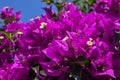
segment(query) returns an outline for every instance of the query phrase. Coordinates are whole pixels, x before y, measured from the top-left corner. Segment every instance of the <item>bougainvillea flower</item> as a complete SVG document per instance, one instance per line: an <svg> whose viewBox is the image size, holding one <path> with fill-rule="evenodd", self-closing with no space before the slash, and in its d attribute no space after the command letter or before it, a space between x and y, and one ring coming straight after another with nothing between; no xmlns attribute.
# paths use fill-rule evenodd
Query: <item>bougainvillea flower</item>
<svg viewBox="0 0 120 80"><path fill-rule="evenodd" d="M13 8L2 8L0 13L0 17L3 22L1 22L2 26L0 29L0 79L3 80L59 80L112 80L110 79L119 80L120 78L120 69L119 65L120 55L120 22L119 17L120 9L119 11L120 5L118 0L97 0L92 6L94 10L88 13L86 13L79 11L78 7L71 3L65 3L63 9L59 13L55 13L52 11L52 7L43 9L47 12L40 17L37 16L29 21L30 22L24 23L18 22L20 18L20 12L13 12Z"/></svg>

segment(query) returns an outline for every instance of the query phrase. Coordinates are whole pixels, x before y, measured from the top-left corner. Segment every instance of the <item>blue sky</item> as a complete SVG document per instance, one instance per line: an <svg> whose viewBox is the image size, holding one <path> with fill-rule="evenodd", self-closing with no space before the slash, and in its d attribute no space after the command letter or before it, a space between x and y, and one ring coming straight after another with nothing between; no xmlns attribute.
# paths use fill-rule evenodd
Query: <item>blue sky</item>
<svg viewBox="0 0 120 80"><path fill-rule="evenodd" d="M25 22L28 22L30 19L35 17L36 16L42 16L40 15L45 13L43 9L41 8L48 6L44 3L40 1L42 0L0 0L0 9L3 7L7 6L11 8L14 8L14 11L21 11L22 17L21 15L21 20ZM54 6L53 9L54 10L56 10Z"/></svg>

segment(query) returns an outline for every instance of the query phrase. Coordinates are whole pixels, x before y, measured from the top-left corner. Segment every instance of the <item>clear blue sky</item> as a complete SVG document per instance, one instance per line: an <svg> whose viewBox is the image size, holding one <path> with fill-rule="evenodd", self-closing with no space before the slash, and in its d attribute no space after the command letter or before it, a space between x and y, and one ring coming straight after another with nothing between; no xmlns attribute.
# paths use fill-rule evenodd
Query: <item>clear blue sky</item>
<svg viewBox="0 0 120 80"><path fill-rule="evenodd" d="M0 0L0 9L3 7L7 6L11 8L13 7L14 9L14 11L21 11L22 17L21 15L21 20L25 22L28 22L30 19L35 17L36 16L41 16L41 14L45 13L43 9L41 8L48 6L44 3L40 1L42 0ZM56 10L54 6L53 8L54 12Z"/></svg>

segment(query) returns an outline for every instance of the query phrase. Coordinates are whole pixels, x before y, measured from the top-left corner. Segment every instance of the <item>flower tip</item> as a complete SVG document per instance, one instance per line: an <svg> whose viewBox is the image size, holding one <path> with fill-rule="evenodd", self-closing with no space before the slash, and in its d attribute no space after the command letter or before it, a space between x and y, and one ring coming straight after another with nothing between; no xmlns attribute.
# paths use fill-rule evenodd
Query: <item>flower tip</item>
<svg viewBox="0 0 120 80"><path fill-rule="evenodd" d="M68 36L67 36L63 38L62 41L67 41L68 40Z"/></svg>
<svg viewBox="0 0 120 80"><path fill-rule="evenodd" d="M0 36L0 40L4 39L4 36Z"/></svg>
<svg viewBox="0 0 120 80"><path fill-rule="evenodd" d="M89 46L92 46L93 44L93 42L91 41L87 41L87 45Z"/></svg>
<svg viewBox="0 0 120 80"><path fill-rule="evenodd" d="M40 26L40 29L44 29L47 24L46 22L42 22Z"/></svg>
<svg viewBox="0 0 120 80"><path fill-rule="evenodd" d="M22 32L21 33L20 31L16 33L20 35L24 33Z"/></svg>

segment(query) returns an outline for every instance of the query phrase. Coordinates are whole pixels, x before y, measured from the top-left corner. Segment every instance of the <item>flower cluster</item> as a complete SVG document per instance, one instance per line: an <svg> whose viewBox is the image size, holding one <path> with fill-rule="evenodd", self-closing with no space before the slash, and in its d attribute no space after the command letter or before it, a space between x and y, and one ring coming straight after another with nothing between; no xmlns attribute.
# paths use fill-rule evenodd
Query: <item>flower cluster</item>
<svg viewBox="0 0 120 80"><path fill-rule="evenodd" d="M0 17L3 22L2 28L0 28L0 80L113 80L120 80L120 41L119 43L120 37L120 21L119 12L120 7L119 0L97 0L93 7L94 11L86 14L78 10L78 8L71 3L66 3L60 13L54 17L55 13L49 8L43 8L47 12L41 18L37 16L33 19L32 19L27 23L19 23L20 16L20 12L12 12L13 9L10 9L6 7L2 9L0 13Z"/></svg>

